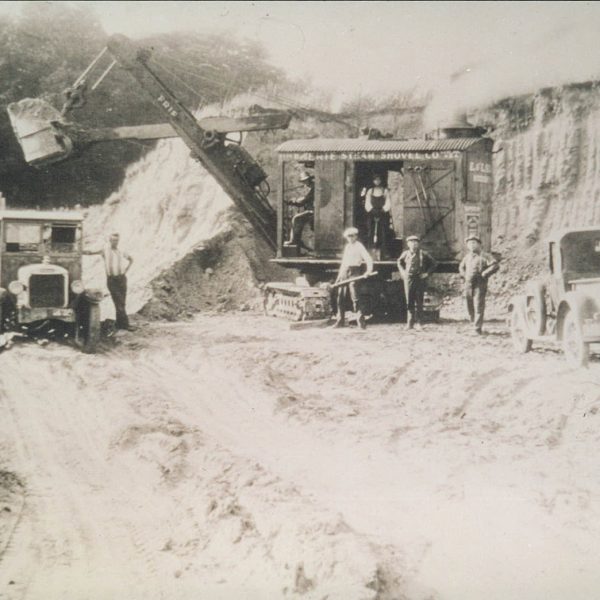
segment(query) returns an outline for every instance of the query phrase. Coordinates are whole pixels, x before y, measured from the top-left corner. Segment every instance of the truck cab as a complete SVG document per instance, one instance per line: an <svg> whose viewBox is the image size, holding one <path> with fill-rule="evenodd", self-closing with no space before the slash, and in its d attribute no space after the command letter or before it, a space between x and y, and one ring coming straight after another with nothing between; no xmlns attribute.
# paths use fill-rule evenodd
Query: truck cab
<svg viewBox="0 0 600 600"><path fill-rule="evenodd" d="M83 216L77 211L1 210L0 215L0 332L15 329L22 330L39 329L48 324L61 322L67 334L73 335L83 350L90 352L95 350L99 334L99 301L102 295L96 290L86 290L82 282L82 226Z"/></svg>
<svg viewBox="0 0 600 600"><path fill-rule="evenodd" d="M518 351L529 352L534 342L554 340L562 344L567 360L576 367L587 364L591 344L600 343L600 227L556 231L548 240L548 272L541 280L529 282L523 294L513 297L509 303L510 321L513 344Z"/></svg>

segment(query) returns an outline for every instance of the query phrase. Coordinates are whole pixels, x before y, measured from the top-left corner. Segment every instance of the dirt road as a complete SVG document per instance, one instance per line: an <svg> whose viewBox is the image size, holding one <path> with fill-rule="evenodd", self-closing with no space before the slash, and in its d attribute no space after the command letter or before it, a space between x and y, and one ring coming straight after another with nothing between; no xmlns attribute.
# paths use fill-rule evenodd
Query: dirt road
<svg viewBox="0 0 600 600"><path fill-rule="evenodd" d="M460 323L450 322L408 334L398 326L374 326L366 329L288 331L287 323L247 314L203 316L191 323L146 325L97 356L84 356L68 346L23 344L0 355L0 467L18 478L6 476L0 500L0 597L8 599L210 598L419 599L587 599L600 595L600 472L597 451L600 434L600 362L594 360L586 370L570 371L559 353L549 349L515 357L501 323L495 324L485 338L472 337Z"/></svg>

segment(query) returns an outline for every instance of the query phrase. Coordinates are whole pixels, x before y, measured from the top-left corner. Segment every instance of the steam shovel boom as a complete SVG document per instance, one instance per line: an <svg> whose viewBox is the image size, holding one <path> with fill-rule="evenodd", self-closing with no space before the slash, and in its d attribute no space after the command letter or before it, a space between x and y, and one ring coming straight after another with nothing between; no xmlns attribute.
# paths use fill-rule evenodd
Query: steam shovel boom
<svg viewBox="0 0 600 600"><path fill-rule="evenodd" d="M276 213L259 187L266 179L266 174L250 155L240 147L233 144L225 145L225 135L214 129L205 129L192 114L174 95L166 85L147 64L151 52L139 48L124 36L116 34L110 38L107 46L110 53L132 76L153 99L155 104L165 115L173 128L191 150L193 154L217 181L232 200L272 249L276 249Z"/></svg>
<svg viewBox="0 0 600 600"><path fill-rule="evenodd" d="M42 99L24 99L7 107L10 120L27 162L35 166L41 166L64 160L73 155L75 151L94 143L125 139L149 140L176 137L181 137L193 155L216 180L256 230L272 249L276 249L276 213L267 198L268 190L267 175L258 162L237 142L226 137L228 133L285 129L290 124L291 112L261 109L258 113L238 118L218 116L208 117L198 120L179 100L148 64L151 52L138 46L121 34L110 37L106 51L102 51L66 93L69 99L60 113ZM168 123L92 129L64 120L67 113L86 104L86 78L107 50L112 57L110 67L105 69L90 91L95 89L116 63L126 70L151 97L154 103L166 116Z"/></svg>

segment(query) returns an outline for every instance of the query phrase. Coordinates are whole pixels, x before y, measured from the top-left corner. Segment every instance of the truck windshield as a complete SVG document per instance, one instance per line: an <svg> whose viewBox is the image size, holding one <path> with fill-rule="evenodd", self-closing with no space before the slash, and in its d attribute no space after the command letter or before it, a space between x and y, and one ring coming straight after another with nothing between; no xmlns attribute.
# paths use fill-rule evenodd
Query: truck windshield
<svg viewBox="0 0 600 600"><path fill-rule="evenodd" d="M51 231L51 250L57 252L73 252L76 248L76 239L77 241L76 232L77 230L75 226L53 225Z"/></svg>
<svg viewBox="0 0 600 600"><path fill-rule="evenodd" d="M39 246L41 239L41 228L39 224L25 223L6 223L5 228L5 248L6 252L35 252L39 250Z"/></svg>
<svg viewBox="0 0 600 600"><path fill-rule="evenodd" d="M600 277L600 231L591 231L589 232L575 232L564 237L561 244L564 264L563 269L569 279Z"/></svg>

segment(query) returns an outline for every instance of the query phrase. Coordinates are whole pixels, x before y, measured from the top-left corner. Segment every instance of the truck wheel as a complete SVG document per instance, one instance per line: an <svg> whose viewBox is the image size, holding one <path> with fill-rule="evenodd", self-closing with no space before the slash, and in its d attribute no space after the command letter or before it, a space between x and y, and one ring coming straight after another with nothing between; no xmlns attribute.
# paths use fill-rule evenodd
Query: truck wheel
<svg viewBox="0 0 600 600"><path fill-rule="evenodd" d="M535 336L539 336L544 335L546 328L546 314L547 310L545 298L545 286L539 282L533 282L528 285L526 292L527 299L526 302L526 319L530 335Z"/></svg>
<svg viewBox="0 0 600 600"><path fill-rule="evenodd" d="M97 349L100 337L100 306L97 304L86 303L77 310L76 331L76 343L84 353L94 353Z"/></svg>
<svg viewBox="0 0 600 600"><path fill-rule="evenodd" d="M516 308L514 308L511 314L510 324L512 344L515 350L520 353L526 353L530 351L532 347L532 341L528 336L528 330L523 314Z"/></svg>
<svg viewBox="0 0 600 600"><path fill-rule="evenodd" d="M580 323L576 315L573 311L569 311L565 316L564 322L562 339L563 343L563 350L568 363L572 366L577 367L587 366L589 356L589 343L584 342Z"/></svg>

